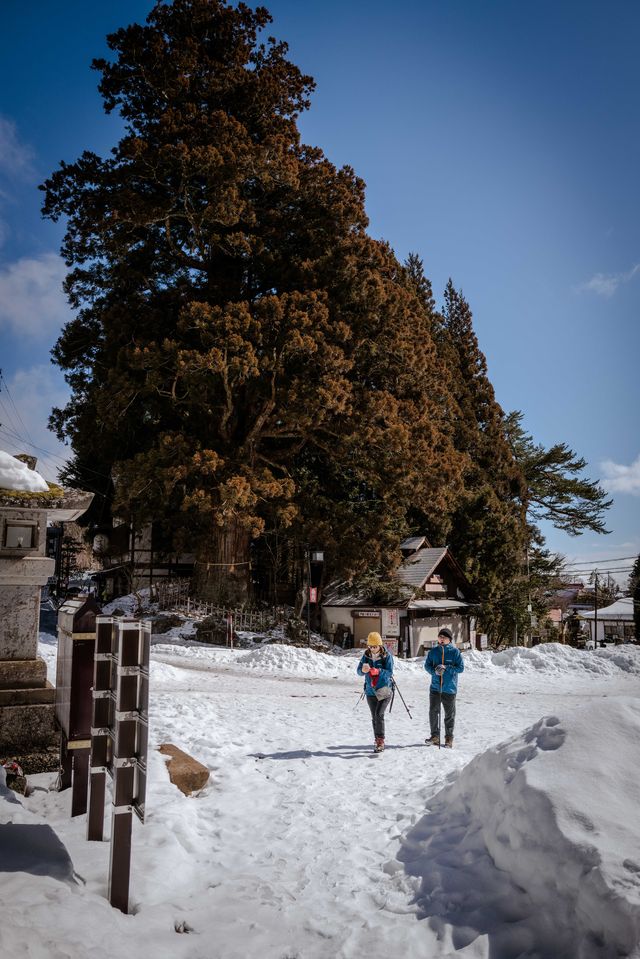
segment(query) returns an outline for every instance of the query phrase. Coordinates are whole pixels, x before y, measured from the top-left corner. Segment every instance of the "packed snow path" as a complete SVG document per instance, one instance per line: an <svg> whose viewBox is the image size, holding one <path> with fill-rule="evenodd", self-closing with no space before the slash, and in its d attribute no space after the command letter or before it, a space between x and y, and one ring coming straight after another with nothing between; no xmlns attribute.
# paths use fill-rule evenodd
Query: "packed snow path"
<svg viewBox="0 0 640 959"><path fill-rule="evenodd" d="M170 741L211 767L210 783L199 795L185 799L169 781L162 757L152 752L147 823L134 829L130 917L115 912L105 901L109 845L84 842L84 819L69 820L70 793L36 791L21 807L3 805L15 823L29 818L52 825L82 879L81 884L23 873L1 876L5 914L15 917L0 928L0 947L20 942L28 959L148 954L157 959L355 959L390 956L567 959L635 955L640 907L640 828L631 788L620 770L640 757L625 737L640 731L640 650L624 649L587 653L556 647L503 654L470 654L460 682L454 751L426 747L428 680L420 662L399 663L397 679L414 718L410 720L397 696L387 727L387 749L381 757L371 759L371 723L366 703L356 704L361 687L354 656L333 657L277 645L250 652L163 643L153 649L151 721L153 744ZM554 817L556 766L534 788L519 772L532 741L547 743L573 742L584 727L588 752L590 715L600 728L595 769L589 755L572 767L576 753L562 745L571 775L556 792L568 791L569 829L558 810L562 844ZM556 878L569 856L565 882L594 870L594 855L606 864L597 900L560 899ZM526 730L530 740L497 750L491 748ZM619 795L614 810L596 808L602 797ZM609 782L593 808L593 780ZM508 784L505 768L521 775ZM617 824L607 831L610 811ZM582 814L583 833L574 833Z"/></svg>

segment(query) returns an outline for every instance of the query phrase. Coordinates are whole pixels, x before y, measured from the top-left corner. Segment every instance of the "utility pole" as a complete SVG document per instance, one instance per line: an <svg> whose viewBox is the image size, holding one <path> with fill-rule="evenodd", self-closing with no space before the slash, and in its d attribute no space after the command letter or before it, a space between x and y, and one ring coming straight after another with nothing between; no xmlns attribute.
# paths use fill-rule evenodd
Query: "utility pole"
<svg viewBox="0 0 640 959"><path fill-rule="evenodd" d="M594 598L595 602L594 609L594 649L597 648L598 642L597 635L598 615L598 573L596 569L595 573L594 584Z"/></svg>
<svg viewBox="0 0 640 959"><path fill-rule="evenodd" d="M311 577L310 544L306 544L306 557L307 579L307 622L308 644L310 647L311 643L310 614L310 609Z"/></svg>

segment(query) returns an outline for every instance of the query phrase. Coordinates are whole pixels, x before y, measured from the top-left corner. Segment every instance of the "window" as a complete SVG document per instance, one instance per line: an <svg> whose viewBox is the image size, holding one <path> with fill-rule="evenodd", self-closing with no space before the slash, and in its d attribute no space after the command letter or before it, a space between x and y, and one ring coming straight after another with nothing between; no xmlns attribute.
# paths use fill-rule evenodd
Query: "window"
<svg viewBox="0 0 640 959"><path fill-rule="evenodd" d="M37 529L36 524L11 521L7 521L5 524L3 540L3 548L17 550L30 550L35 548L37 544Z"/></svg>

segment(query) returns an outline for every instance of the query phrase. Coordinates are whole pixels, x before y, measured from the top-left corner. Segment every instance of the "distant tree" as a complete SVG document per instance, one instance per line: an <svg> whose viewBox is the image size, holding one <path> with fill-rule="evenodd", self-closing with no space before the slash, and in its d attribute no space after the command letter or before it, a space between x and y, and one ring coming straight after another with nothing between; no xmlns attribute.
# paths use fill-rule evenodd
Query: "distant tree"
<svg viewBox="0 0 640 959"><path fill-rule="evenodd" d="M565 629L566 639L569 645L576 646L580 635L582 631L582 622L575 608L565 619Z"/></svg>
<svg viewBox="0 0 640 959"><path fill-rule="evenodd" d="M503 411L497 401L488 376L486 360L481 350L474 330L472 312L465 298L449 280L444 295L444 305L440 320L434 327L434 336L447 370L447 410L455 447L464 457L462 489L449 516L448 542L481 597L481 626L495 638L505 640L513 636L521 614L528 623L527 600L523 589L529 529L517 498L521 489L522 477L505 435Z"/></svg>
<svg viewBox="0 0 640 959"><path fill-rule="evenodd" d="M635 633L636 642L640 642L640 553L636 559L629 578L628 587L628 591L633 601L633 609Z"/></svg>
<svg viewBox="0 0 640 959"><path fill-rule="evenodd" d="M598 483L579 476L588 464L564 443L559 443L547 448L535 442L522 426L523 413L515 410L505 417L506 434L516 461L524 477L521 498L530 520L537 522L543 520L550 521L555 527L575 536L587 530L599 533L607 533L603 516L613 502Z"/></svg>

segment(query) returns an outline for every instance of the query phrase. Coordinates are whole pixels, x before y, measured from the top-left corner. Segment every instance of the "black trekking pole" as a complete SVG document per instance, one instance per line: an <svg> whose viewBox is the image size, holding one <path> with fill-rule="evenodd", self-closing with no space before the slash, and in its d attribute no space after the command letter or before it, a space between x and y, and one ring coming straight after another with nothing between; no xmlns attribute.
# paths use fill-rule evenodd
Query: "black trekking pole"
<svg viewBox="0 0 640 959"><path fill-rule="evenodd" d="M394 687L398 694L410 718L412 719L412 716L406 703L395 679L393 681Z"/></svg>
<svg viewBox="0 0 640 959"><path fill-rule="evenodd" d="M364 697L365 694L364 691L360 694L359 698L354 707L354 711L355 710Z"/></svg>
<svg viewBox="0 0 640 959"><path fill-rule="evenodd" d="M438 724L438 731L439 749L441 749L442 718L442 691L443 683L444 661L444 648L442 648L442 662L443 672L440 673L440 686L439 701Z"/></svg>

